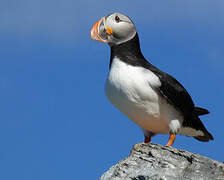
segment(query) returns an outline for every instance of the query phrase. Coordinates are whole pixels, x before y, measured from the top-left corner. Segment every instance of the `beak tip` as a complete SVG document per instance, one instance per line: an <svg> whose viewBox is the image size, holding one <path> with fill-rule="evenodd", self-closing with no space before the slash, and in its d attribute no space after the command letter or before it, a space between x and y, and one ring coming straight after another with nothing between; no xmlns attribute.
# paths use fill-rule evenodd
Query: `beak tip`
<svg viewBox="0 0 224 180"><path fill-rule="evenodd" d="M94 39L94 25L91 29L90 36L93 41Z"/></svg>
<svg viewBox="0 0 224 180"><path fill-rule="evenodd" d="M93 41L94 39L93 26L91 30L90 37Z"/></svg>
<svg viewBox="0 0 224 180"><path fill-rule="evenodd" d="M99 25L102 19L98 21L97 21L93 26L91 30L91 34L90 32L91 35L90 36L92 40L96 40L101 42L105 42L104 41L100 36L99 38Z"/></svg>

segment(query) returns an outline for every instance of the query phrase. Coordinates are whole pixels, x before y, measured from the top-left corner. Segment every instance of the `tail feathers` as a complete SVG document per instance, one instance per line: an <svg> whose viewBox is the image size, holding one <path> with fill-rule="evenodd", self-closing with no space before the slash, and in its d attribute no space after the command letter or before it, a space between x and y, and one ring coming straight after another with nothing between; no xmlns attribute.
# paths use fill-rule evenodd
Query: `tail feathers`
<svg viewBox="0 0 224 180"><path fill-rule="evenodd" d="M209 114L209 111L206 109L199 107L195 107L194 109L194 113L198 116L205 115L205 114Z"/></svg>
<svg viewBox="0 0 224 180"><path fill-rule="evenodd" d="M204 130L202 127L203 130L202 130L204 134L203 136L195 136L194 138L198 140L198 141L207 142L210 140L214 140L214 139L211 133L210 134L204 126Z"/></svg>
<svg viewBox="0 0 224 180"><path fill-rule="evenodd" d="M185 133L183 130L181 134L187 135L188 136L192 136L196 139L203 142L208 142L210 140L214 140L214 139L211 133L208 132L208 131L203 124L198 116L195 115L190 121L184 121L182 125L182 129L185 130ZM190 131L186 131L186 130L187 129L191 130Z"/></svg>
<svg viewBox="0 0 224 180"><path fill-rule="evenodd" d="M203 136L198 136L194 137L196 140L204 142L208 142L210 140L214 140L213 136L208 132L209 133Z"/></svg>
<svg viewBox="0 0 224 180"><path fill-rule="evenodd" d="M208 132L208 131L203 124L199 118L199 117L195 119L197 122L199 128L203 133L204 135L195 136L194 138L200 141L204 142L208 142L210 140L214 140L214 139L211 133Z"/></svg>
<svg viewBox="0 0 224 180"><path fill-rule="evenodd" d="M199 141L206 142L208 142L210 140L214 140L214 139L211 133L209 133L199 118L195 118L197 119L196 121L197 123L196 124L200 127L199 129L205 134L203 135L195 136L193 137ZM209 111L206 109L199 107L195 107L194 109L194 113L198 116L209 114Z"/></svg>

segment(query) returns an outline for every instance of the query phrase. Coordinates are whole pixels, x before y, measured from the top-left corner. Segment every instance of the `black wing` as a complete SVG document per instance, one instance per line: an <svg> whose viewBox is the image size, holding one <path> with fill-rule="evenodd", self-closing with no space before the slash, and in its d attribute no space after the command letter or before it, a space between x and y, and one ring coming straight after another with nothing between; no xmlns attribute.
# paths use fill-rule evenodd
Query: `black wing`
<svg viewBox="0 0 224 180"><path fill-rule="evenodd" d="M158 76L161 82L161 85L158 90L168 102L181 112L184 116L184 121L186 121L193 115L195 107L191 97L184 87L174 78L168 74L159 70L155 67L154 66L149 69L152 71Z"/></svg>
<svg viewBox="0 0 224 180"><path fill-rule="evenodd" d="M172 105L183 114L184 118L184 124L188 125L193 117L191 116L198 116L206 114L210 113L209 112L209 111L203 108L195 107L191 97L184 87L174 78L168 74L160 70L154 66L150 63L142 56L138 62L143 67L148 69L154 73L158 76L161 82L161 86L158 88L158 92L168 101L168 103Z"/></svg>
<svg viewBox="0 0 224 180"><path fill-rule="evenodd" d="M195 107L191 97L183 86L174 78L168 74L161 71L154 67L150 69L159 77L159 78L161 82L161 85L158 90L163 97L178 110L182 113L184 117L183 126L196 128L194 129L198 130L202 130L204 134L203 136L197 136L195 137L197 140L206 142L214 139L212 135L206 129L201 121L198 116L200 115L209 114L208 110L199 107Z"/></svg>

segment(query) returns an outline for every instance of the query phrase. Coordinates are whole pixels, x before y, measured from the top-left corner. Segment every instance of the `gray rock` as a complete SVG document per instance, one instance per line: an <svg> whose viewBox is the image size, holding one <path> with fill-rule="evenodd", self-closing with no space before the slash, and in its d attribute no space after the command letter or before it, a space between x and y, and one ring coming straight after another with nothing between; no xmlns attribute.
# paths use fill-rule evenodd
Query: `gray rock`
<svg viewBox="0 0 224 180"><path fill-rule="evenodd" d="M130 156L127 158L122 160L117 164L111 167L108 171L103 174L99 180L224 180L224 164L220 162L213 160L203 156L174 148L155 144L142 144L136 144L131 151Z"/></svg>

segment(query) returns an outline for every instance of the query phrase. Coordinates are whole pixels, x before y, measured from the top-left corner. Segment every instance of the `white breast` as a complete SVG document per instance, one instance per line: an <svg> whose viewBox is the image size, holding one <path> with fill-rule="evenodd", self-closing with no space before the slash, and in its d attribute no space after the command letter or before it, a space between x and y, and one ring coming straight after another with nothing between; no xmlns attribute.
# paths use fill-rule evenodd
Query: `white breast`
<svg viewBox="0 0 224 180"><path fill-rule="evenodd" d="M105 87L105 92L107 97L113 105L119 109L123 113L142 128L156 133L168 133L173 128L176 132L180 127L180 123L176 122L176 120L181 118L178 112L171 106L167 104L166 100L159 96L156 90L161 84L159 78L152 72L144 68L135 66L129 65L121 61L117 58L115 58L112 63L108 78L107 79ZM170 122L174 119L173 123Z"/></svg>

